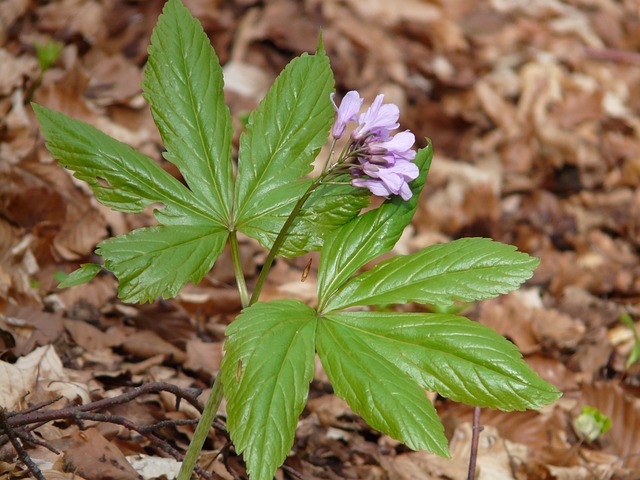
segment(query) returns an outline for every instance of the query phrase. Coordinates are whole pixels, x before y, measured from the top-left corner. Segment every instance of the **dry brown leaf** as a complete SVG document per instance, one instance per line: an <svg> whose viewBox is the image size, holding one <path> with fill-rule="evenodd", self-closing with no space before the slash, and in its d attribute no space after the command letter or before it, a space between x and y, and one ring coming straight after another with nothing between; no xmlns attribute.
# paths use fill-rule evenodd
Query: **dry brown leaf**
<svg viewBox="0 0 640 480"><path fill-rule="evenodd" d="M184 368L192 370L204 376L205 379L210 382L219 370L223 352L223 346L222 342L212 343L207 343L199 339L187 340L186 347L186 354L187 358L184 364Z"/></svg>
<svg viewBox="0 0 640 480"><path fill-rule="evenodd" d="M7 314L6 321L8 325L13 327L14 337L17 341L13 351L16 356L22 356L28 354L36 347L55 343L61 334L63 329L62 318L59 313L55 314L47 313L35 308L28 306L20 307L10 306L7 310Z"/></svg>
<svg viewBox="0 0 640 480"><path fill-rule="evenodd" d="M39 21L42 28L49 31L60 31L69 34L80 33L91 43L95 43L106 35L107 27L104 23L104 11L105 5L94 0L63 0L52 4L48 4L38 9Z"/></svg>
<svg viewBox="0 0 640 480"><path fill-rule="evenodd" d="M126 337L122 343L122 348L128 353L135 356L143 358L147 358L159 355L164 355L166 359L170 359L175 362L180 363L186 361L186 354L181 350L164 340L155 333L147 330L143 330Z"/></svg>
<svg viewBox="0 0 640 480"><path fill-rule="evenodd" d="M152 331L165 340L173 345L184 347L186 341L193 339L196 334L196 329L188 314L180 305L173 301L161 301L150 304L140 306L137 310L137 314L134 319L135 324L138 328Z"/></svg>
<svg viewBox="0 0 640 480"><path fill-rule="evenodd" d="M14 22L25 14L29 6L29 0L6 0L0 4L0 46L4 46L7 36L7 32Z"/></svg>
<svg viewBox="0 0 640 480"><path fill-rule="evenodd" d="M65 461L69 467L86 478L94 480L108 480L112 479L127 480L136 480L140 478L137 473L127 461L124 455L111 443L104 438L96 428L90 428L72 435L72 441L65 453Z"/></svg>
<svg viewBox="0 0 640 480"><path fill-rule="evenodd" d="M25 401L32 402L53 398L59 395L73 401L79 400L83 403L88 403L90 399L88 390L86 386L69 380L59 357L52 346L44 346L36 349L28 355L21 357L14 365L6 362L0 362L0 397L2 405L11 410L23 409Z"/></svg>
<svg viewBox="0 0 640 480"><path fill-rule="evenodd" d="M42 470L43 475L46 480L85 480L85 477L83 477L74 472L62 472L55 470L48 469L50 470Z"/></svg>
<svg viewBox="0 0 640 480"><path fill-rule="evenodd" d="M37 62L33 57L27 56L16 57L4 48L0 48L0 97L9 95L14 89L21 88L25 78L36 78L39 71L39 67Z"/></svg>
<svg viewBox="0 0 640 480"><path fill-rule="evenodd" d="M67 320L64 321L64 327L69 333L76 344L89 351L94 351L104 349L108 347L118 345L122 339L109 335L92 325L84 321L78 320Z"/></svg>
<svg viewBox="0 0 640 480"><path fill-rule="evenodd" d="M577 398L580 407L587 405L594 407L611 418L612 425L611 430L603 435L601 442L604 451L616 456L622 460L625 467L640 471L640 400L633 398L626 393L617 382L594 382L583 386ZM579 414L579 408L575 408L575 415Z"/></svg>

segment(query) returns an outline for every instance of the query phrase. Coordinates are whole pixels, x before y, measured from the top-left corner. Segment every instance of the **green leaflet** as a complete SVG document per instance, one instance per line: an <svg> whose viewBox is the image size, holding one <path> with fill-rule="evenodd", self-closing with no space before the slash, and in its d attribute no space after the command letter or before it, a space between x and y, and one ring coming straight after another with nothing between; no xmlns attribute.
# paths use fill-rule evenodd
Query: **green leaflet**
<svg viewBox="0 0 640 480"><path fill-rule="evenodd" d="M213 221L213 212L178 181L149 158L87 124L70 118L65 115L34 104L32 105L40 123L49 151L62 165L75 172L74 176L88 183L101 203L118 211L138 213L153 203L160 202L164 204L164 209L155 213L165 223L185 223L184 218L189 218L188 222L206 224Z"/></svg>
<svg viewBox="0 0 640 480"><path fill-rule="evenodd" d="M516 250L514 246L502 244L485 238L464 238L449 243L431 246L411 255L394 257L351 279L338 290L324 305L325 312L357 305L396 304L410 302L438 304L449 304L455 301L466 302L490 298L517 289L520 284L531 277L538 260Z"/></svg>
<svg viewBox="0 0 640 480"><path fill-rule="evenodd" d="M136 230L124 235L109 239L100 243L96 252L105 258L105 268L112 271L119 279L119 298L127 302L142 302L151 301L159 297L169 298L175 296L187 281L197 283L209 271L224 248L229 232L221 226L201 225L161 225Z"/></svg>
<svg viewBox="0 0 640 480"><path fill-rule="evenodd" d="M420 169L420 176L410 184L413 194L412 198L406 202L396 195L386 201L378 208L356 218L328 235L322 250L318 276L318 285L319 311L323 310L329 297L354 273L369 261L392 249L413 216L430 166L433 151L430 140L427 147L419 150L415 160Z"/></svg>
<svg viewBox="0 0 640 480"><path fill-rule="evenodd" d="M208 272L224 248L231 220L233 193L231 151L231 119L222 93L222 71L211 45L198 22L178 0L169 0L153 33L143 89L167 149L166 157L179 168L190 189L168 174L152 160L88 125L34 104L50 152L65 166L75 172L75 176L89 184L100 202L117 210L136 213L157 202L163 203L164 209L154 211L160 226L135 231L100 243L97 252L105 257L105 268L112 270L119 280L119 297L125 301L150 301L160 296L168 297L175 296L187 281L197 282ZM87 270L76 275L88 275L91 271Z"/></svg>
<svg viewBox="0 0 640 480"><path fill-rule="evenodd" d="M64 280L59 283L58 288L66 288L83 284L88 282L94 278L98 274L103 267L100 265L88 263L89 264L83 264L77 269L68 275Z"/></svg>
<svg viewBox="0 0 640 480"><path fill-rule="evenodd" d="M523 360L516 346L489 328L460 316L436 314L389 313L369 312L342 312L327 315L327 319L340 325L367 346L408 375L422 387L459 402L510 411L537 408L553 402L561 395L559 391L539 377Z"/></svg>
<svg viewBox="0 0 640 480"><path fill-rule="evenodd" d="M445 457L449 456L444 429L433 406L420 386L405 372L368 343L366 338L357 330L329 316L319 320L316 341L316 348L337 395L346 400L352 410L362 416L369 425L401 441L414 450L425 449Z"/></svg>
<svg viewBox="0 0 640 480"><path fill-rule="evenodd" d="M304 54L291 62L279 76L258 108L250 116L246 132L241 136L236 187L236 225L238 230L256 239L266 248L270 248L275 238L295 204L311 184L311 180L299 180L311 171L311 164L326 141L329 129L334 117L334 111L329 97L333 89L333 77L327 56L320 52L315 55Z"/></svg>
<svg viewBox="0 0 640 480"><path fill-rule="evenodd" d="M227 329L228 338L225 344L225 354L221 367L224 394L227 399L227 426L237 451L243 453L251 480L272 480L277 468L283 463L293 444L298 418L306 403L309 384L313 378L315 333L317 320L315 311L301 302L293 300L280 300L268 303L257 303L246 309Z"/></svg>
<svg viewBox="0 0 640 480"><path fill-rule="evenodd" d="M370 194L367 189L355 188L350 185L320 185L310 196L289 230L287 238L279 251L279 255L289 258L305 254L310 251L320 251L326 237L330 237L335 230L357 216L361 209L368 205ZM272 232L274 239L278 232Z"/></svg>
<svg viewBox="0 0 640 480"><path fill-rule="evenodd" d="M166 4L153 32L143 84L144 97L151 106L151 110L166 149L165 158L177 166L195 196L203 200L214 213L217 221L227 226L232 225L233 177L231 150L232 131L230 113L224 101L222 70L217 57L200 24L179 1L171 0Z"/></svg>

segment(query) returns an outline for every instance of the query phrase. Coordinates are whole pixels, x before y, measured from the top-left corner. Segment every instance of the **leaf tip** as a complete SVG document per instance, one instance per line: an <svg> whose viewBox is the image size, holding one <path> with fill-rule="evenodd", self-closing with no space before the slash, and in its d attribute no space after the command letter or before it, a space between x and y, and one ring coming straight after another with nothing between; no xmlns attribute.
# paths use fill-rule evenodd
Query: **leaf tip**
<svg viewBox="0 0 640 480"><path fill-rule="evenodd" d="M87 264L82 264L78 269L71 273L56 286L61 289L80 285L88 282L94 278L101 270L103 266L96 264L89 263Z"/></svg>
<svg viewBox="0 0 640 480"><path fill-rule="evenodd" d="M323 38L323 33L321 28L318 35L318 38L316 50L316 55L320 55L322 56L326 55L326 52L324 47Z"/></svg>

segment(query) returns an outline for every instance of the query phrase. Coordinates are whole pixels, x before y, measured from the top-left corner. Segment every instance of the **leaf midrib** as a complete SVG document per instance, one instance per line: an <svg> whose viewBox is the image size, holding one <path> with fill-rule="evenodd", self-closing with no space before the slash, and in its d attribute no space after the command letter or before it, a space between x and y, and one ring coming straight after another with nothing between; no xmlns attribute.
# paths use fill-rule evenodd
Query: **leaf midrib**
<svg viewBox="0 0 640 480"><path fill-rule="evenodd" d="M293 121L299 105L305 95L294 95L295 100L293 106L289 109L290 113L287 118L285 126L280 129L278 140L273 151L271 152L268 160L262 168L260 173L255 177L253 181L247 183L247 189L248 195L242 200L244 200L238 212L238 218L242 218L246 214L251 212L250 205L250 201L255 197L257 186L261 184L267 173L270 170L274 160L283 147L284 132L287 132L287 137L295 137L295 134L304 126L300 125L295 131L289 131L288 128ZM276 103L286 85L284 85L277 91L273 91ZM310 76L313 65L308 65L303 76L305 80ZM250 160L254 159L253 136L251 138L251 149ZM319 96L310 111L313 112L320 101ZM252 217L243 219L242 223L247 224L254 218ZM266 115L263 115L260 119L263 124ZM315 56L309 56L305 58L313 59ZM256 114L264 112L257 111ZM248 130L245 135L249 135ZM292 82L292 79L288 82Z"/></svg>
<svg viewBox="0 0 640 480"><path fill-rule="evenodd" d="M220 187L217 182L212 168L212 159L209 151L206 147L206 143L204 139L202 127L199 115L195 107L195 98L192 86L191 77L189 73L185 55L183 53L182 58L182 64L185 76L186 84L194 116L197 126L197 132L200 140L200 144L206 160L206 165L210 175L211 184L213 187L219 202L220 208L224 211L224 206L225 202L220 191ZM179 44L181 53L185 51L186 43L183 36L182 31L177 24ZM197 29L196 25L192 23L192 29ZM203 48L207 48L206 44Z"/></svg>
<svg viewBox="0 0 640 480"><path fill-rule="evenodd" d="M278 371L275 377L271 388L269 389L270 397L268 402L269 406L268 411L272 413L273 409L275 391L280 379L285 362L289 355L296 340L304 329L309 327L308 322L304 321L301 328L296 331L288 345L287 349L283 356L283 360L279 365ZM266 415L259 419L259 425L263 427L263 431L266 432L268 423L273 423L270 415ZM266 434L258 437L257 441L254 443L253 448L257 448L264 449ZM283 326L279 323L271 326L265 330L263 332L260 336L261 338L278 327ZM248 365L255 354L257 348L254 348L247 362ZM299 319L290 319L294 322ZM280 436L281 442L283 439L282 434ZM255 343L258 343L259 339L256 339ZM250 414L249 418L255 418ZM254 400L259 397L253 396ZM251 403L255 405L255 400ZM261 465L258 469L263 468Z"/></svg>
<svg viewBox="0 0 640 480"><path fill-rule="evenodd" d="M328 316L324 319L338 323L346 328L352 329L354 331L360 332L364 335L368 335L376 338L399 343L397 344L421 348L453 358L459 358L481 368L497 374L503 377L511 379L513 377L509 377L502 373L487 366L478 364L478 363L452 353L421 345L405 341L400 340L396 338L390 338L380 334L378 334L342 321L334 316ZM542 390L538 387L532 385L518 380L519 384L541 391L548 391L546 390ZM397 350L401 351L403 350L399 349Z"/></svg>
<svg viewBox="0 0 640 480"><path fill-rule="evenodd" d="M370 370L365 362L360 361L360 355L355 355L347 348L345 348L344 344L336 334L330 327L326 327L323 329L330 334L335 344L339 345L342 349L342 352L346 354L356 365L360 366L362 370L367 371L370 378L376 378L375 373ZM437 439L428 430L424 430L434 444L437 445L438 443ZM410 376L398 368L399 371L407 377L404 379L414 383L414 381ZM414 415L411 409L405 409L405 412L417 420L421 420ZM382 414L378 414L378 420L383 420L389 429L389 424ZM406 432L414 430L404 422L403 421L405 433ZM388 392L388 390L385 385L380 382L377 383ZM352 395L358 399L359 397L351 387ZM324 319L320 319L319 321L331 319L325 317ZM388 362L390 366L395 367L395 365ZM425 395L424 401L429 402ZM385 359L380 358L380 361L385 361ZM342 326L348 327L348 326L341 323ZM379 413L381 410L376 407ZM374 355L377 352L373 351ZM391 398L394 396L388 396Z"/></svg>
<svg viewBox="0 0 640 480"><path fill-rule="evenodd" d="M374 295L363 297L350 303L342 304L338 304L338 306L331 306L331 302L340 299L340 295L350 286L352 286L351 296L363 284L368 280L375 275L374 270L370 270L355 278L350 282L343 285L329 300L327 306L333 311L359 305L364 298L369 302L382 296L393 294L407 287L420 272L420 270L405 278L403 283L395 287L386 289L381 293L377 293ZM490 266L457 270L448 270L424 278L411 286L415 288L420 288L419 284L428 281L437 280L446 275L472 273L499 268L512 267L517 265L498 264ZM396 267L390 272L386 273L384 277L377 280L384 280L390 276L396 274L401 267ZM512 282L507 280L501 284L512 284ZM509 280L520 277L512 275ZM488 290L473 290L481 293ZM392 261L396 258L406 258L405 257L395 257ZM408 299L412 296L407 295ZM518 284L522 283L521 280Z"/></svg>

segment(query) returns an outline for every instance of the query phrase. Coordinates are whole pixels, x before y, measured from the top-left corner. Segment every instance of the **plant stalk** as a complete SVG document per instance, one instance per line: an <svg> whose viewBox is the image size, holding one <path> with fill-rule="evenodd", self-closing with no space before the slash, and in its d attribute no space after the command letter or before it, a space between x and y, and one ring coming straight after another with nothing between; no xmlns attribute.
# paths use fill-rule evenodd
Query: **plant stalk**
<svg viewBox="0 0 640 480"><path fill-rule="evenodd" d="M471 446L470 453L470 457L467 480L475 480L477 458L479 445L479 440L480 432L485 428L480 425L480 407L476 406L473 413L472 436Z"/></svg>
<svg viewBox="0 0 640 480"><path fill-rule="evenodd" d="M243 309L249 306L249 296L244 275L242 268L239 251L239 247L237 237L237 231L233 230L229 237L232 258L234 271L242 305Z"/></svg>
<svg viewBox="0 0 640 480"><path fill-rule="evenodd" d="M289 229L308 198L322 182L324 178L328 175L328 172L323 172L323 174L314 180L303 196L299 199L285 222L268 254L257 281L252 295L249 304L252 305L258 301L262 288L274 260L285 240Z"/></svg>
<svg viewBox="0 0 640 480"><path fill-rule="evenodd" d="M198 458L213 422L223 396L223 391L220 371L218 373L213 384L211 393L208 399L186 453L178 475L177 480L191 480L193 471L196 465Z"/></svg>

